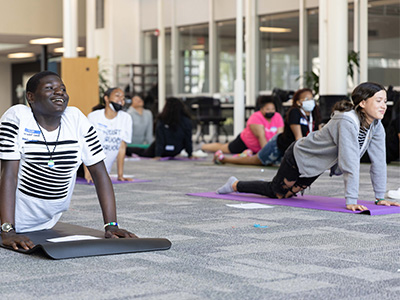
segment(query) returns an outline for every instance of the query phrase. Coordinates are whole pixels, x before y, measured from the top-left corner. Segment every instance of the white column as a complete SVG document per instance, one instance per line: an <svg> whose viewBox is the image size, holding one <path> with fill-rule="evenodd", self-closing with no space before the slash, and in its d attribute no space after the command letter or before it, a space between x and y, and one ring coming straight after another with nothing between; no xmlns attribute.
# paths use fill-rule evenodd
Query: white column
<svg viewBox="0 0 400 300"><path fill-rule="evenodd" d="M359 21L359 33L358 31L359 36L360 58L360 79L359 77L360 82L364 82L368 80L368 0L360 0L359 11L360 11L359 16L360 20Z"/></svg>
<svg viewBox="0 0 400 300"><path fill-rule="evenodd" d="M338 0L334 1L328 0L319 0L319 52L321 67L320 66L319 87L320 95L346 95L347 91L347 67L348 45L348 32L347 19L348 11L347 0ZM340 15L340 21L337 20Z"/></svg>
<svg viewBox="0 0 400 300"><path fill-rule="evenodd" d="M255 75L256 65L256 55L257 53L255 43L255 38L257 29L256 24L256 4L254 0L246 0L246 19L245 25L246 27L245 40L246 70L246 105L255 105L256 99L256 84L255 84L257 80Z"/></svg>
<svg viewBox="0 0 400 300"><path fill-rule="evenodd" d="M95 0L86 0L86 57L90 58L94 58L96 57L95 52L95 48L94 44L95 40L95 33L94 35L95 27L95 18L96 4Z"/></svg>
<svg viewBox="0 0 400 300"><path fill-rule="evenodd" d="M63 56L70 58L77 57L78 55L77 49L78 43L78 27L77 4L77 0L63 0L63 42L64 52Z"/></svg>
<svg viewBox="0 0 400 300"><path fill-rule="evenodd" d="M244 110L245 107L244 102L244 84L242 72L243 66L242 60L243 50L243 0L237 0L236 3L236 77L234 89L235 90L234 103L234 136L237 136L244 128L244 121L245 117Z"/></svg>
<svg viewBox="0 0 400 300"><path fill-rule="evenodd" d="M214 20L214 0L208 0L209 10L209 21L208 19L209 27L209 44L208 42L209 48L209 91L211 95L217 92L216 83L219 77L218 74L217 62L216 57L217 57L216 40L216 28Z"/></svg>
<svg viewBox="0 0 400 300"><path fill-rule="evenodd" d="M302 88L304 87L304 76L303 78L304 73L307 69L307 46L308 42L307 27L307 13L305 4L306 0L299 0L299 76L300 74L299 81L299 87Z"/></svg>
<svg viewBox="0 0 400 300"><path fill-rule="evenodd" d="M163 16L164 8L164 4L163 0L158 0L157 11L157 26L159 31L158 42L158 108L160 112L165 104L166 87L165 78L165 37L164 20Z"/></svg>

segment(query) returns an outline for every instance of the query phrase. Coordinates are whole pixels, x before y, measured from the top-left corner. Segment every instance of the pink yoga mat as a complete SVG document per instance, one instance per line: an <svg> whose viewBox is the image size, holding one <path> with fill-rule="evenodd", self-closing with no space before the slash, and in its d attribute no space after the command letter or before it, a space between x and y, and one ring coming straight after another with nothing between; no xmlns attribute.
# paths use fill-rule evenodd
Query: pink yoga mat
<svg viewBox="0 0 400 300"><path fill-rule="evenodd" d="M116 178L110 177L113 184L123 184L134 183L151 182L151 180L134 179L133 181L118 181ZM76 182L76 184L88 184L85 178L77 177ZM93 183L89 184L92 185L93 185Z"/></svg>
<svg viewBox="0 0 400 300"><path fill-rule="evenodd" d="M230 200L239 201L260 203L272 205L278 205L296 207L311 209L323 210L347 213L353 213L373 215L395 214L400 212L400 207L376 205L372 201L358 200L358 204L362 204L368 208L368 210L363 212L357 211L354 212L345 208L345 198L340 198L326 197L322 196L306 195L283 199L274 199L265 197L260 195L243 193L219 194L212 192L206 192L204 193L191 193L186 195L194 196Z"/></svg>

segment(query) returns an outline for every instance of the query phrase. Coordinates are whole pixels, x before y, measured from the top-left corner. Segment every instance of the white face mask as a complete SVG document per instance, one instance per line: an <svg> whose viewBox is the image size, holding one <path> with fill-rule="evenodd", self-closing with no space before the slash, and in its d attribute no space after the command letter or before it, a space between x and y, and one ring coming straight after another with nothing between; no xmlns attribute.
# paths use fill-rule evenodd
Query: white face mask
<svg viewBox="0 0 400 300"><path fill-rule="evenodd" d="M312 98L311 100L307 100L302 102L302 106L303 110L309 112L313 111L313 110L315 106L315 102Z"/></svg>

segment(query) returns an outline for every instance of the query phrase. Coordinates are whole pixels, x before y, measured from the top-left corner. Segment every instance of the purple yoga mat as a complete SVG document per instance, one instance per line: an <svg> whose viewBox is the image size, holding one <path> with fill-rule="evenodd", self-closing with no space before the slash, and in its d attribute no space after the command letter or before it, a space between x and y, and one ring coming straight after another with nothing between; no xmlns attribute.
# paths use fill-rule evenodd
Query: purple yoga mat
<svg viewBox="0 0 400 300"><path fill-rule="evenodd" d="M115 178L111 177L110 176L112 184L121 184L134 183L151 182L151 180L147 180L135 179L132 181L119 181ZM85 178L77 177L76 182L76 184L88 184ZM92 185L93 185L93 183L89 184Z"/></svg>
<svg viewBox="0 0 400 300"><path fill-rule="evenodd" d="M272 205L277 205L323 210L347 213L359 213L371 215L379 215L400 213L400 207L376 205L372 201L358 200L358 204L362 204L368 208L368 210L362 212L358 211L354 212L345 208L345 198L338 198L319 196L308 195L293 197L294 198L277 199L267 198L261 195L242 193L220 194L213 192L206 192L204 193L191 193L186 195L194 196L230 200L239 201L260 203Z"/></svg>
<svg viewBox="0 0 400 300"><path fill-rule="evenodd" d="M185 161L194 161L205 160L205 158L195 158L191 159L188 157L177 156L175 157L163 157L159 160L162 161L172 160Z"/></svg>
<svg viewBox="0 0 400 300"><path fill-rule="evenodd" d="M173 157L161 157L159 161L177 160L178 161L199 161L207 159L202 157L200 158L195 158L191 159L187 157L177 156ZM150 160L154 158L147 157L133 156L132 154L132 157L125 158L129 161L148 160Z"/></svg>

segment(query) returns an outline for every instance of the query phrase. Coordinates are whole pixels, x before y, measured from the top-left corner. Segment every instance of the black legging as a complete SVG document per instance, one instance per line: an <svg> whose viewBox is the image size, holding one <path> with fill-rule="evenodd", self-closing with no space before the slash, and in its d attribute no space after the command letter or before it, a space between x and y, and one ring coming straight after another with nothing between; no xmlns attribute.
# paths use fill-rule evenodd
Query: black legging
<svg viewBox="0 0 400 300"><path fill-rule="evenodd" d="M310 186L319 176L309 177L301 177L294 157L293 150L294 143L293 142L286 151L283 158L279 170L271 182L261 181L239 181L237 185L237 191L244 193L253 193L263 195L272 198L283 198L288 192L292 192L294 196L299 191L292 191L293 188L303 190ZM284 181L285 178L287 182L294 182L291 186L287 185Z"/></svg>
<svg viewBox="0 0 400 300"><path fill-rule="evenodd" d="M131 156L132 154L136 154L142 157L149 157L154 158L155 156L155 142L154 142L147 148L131 147L127 147L126 154L126 155Z"/></svg>

